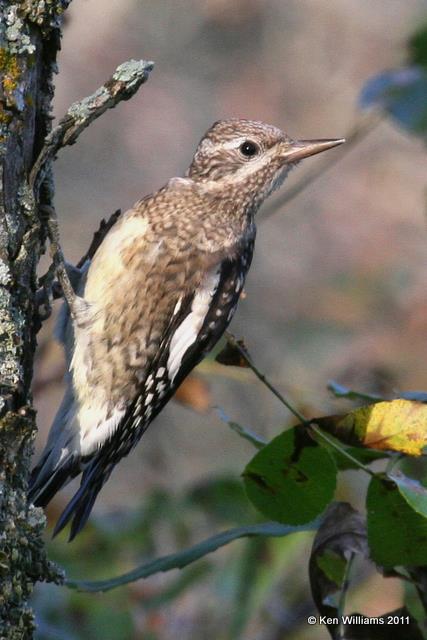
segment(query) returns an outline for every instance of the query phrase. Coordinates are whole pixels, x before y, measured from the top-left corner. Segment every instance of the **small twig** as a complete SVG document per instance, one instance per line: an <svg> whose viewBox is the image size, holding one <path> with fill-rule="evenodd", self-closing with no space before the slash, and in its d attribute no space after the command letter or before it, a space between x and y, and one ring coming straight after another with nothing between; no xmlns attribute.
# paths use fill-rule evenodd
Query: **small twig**
<svg viewBox="0 0 427 640"><path fill-rule="evenodd" d="M350 583L350 573L353 563L355 557L355 553L353 551L350 556L346 565L341 591L338 604L338 618L339 622L338 631L338 640L345 640L345 625L343 619L345 608L346 597Z"/></svg>
<svg viewBox="0 0 427 640"><path fill-rule="evenodd" d="M40 321L46 320L51 315L51 301L63 297L63 293L60 285L56 279L56 266L52 263L45 274L39 279L39 288L36 295L36 304ZM99 227L93 236L91 243L88 250L77 263L76 268L79 269L84 265L86 261L92 259L103 240L106 235L116 222L122 212L119 208L112 214L108 220L102 219Z"/></svg>
<svg viewBox="0 0 427 640"><path fill-rule="evenodd" d="M329 446L333 448L365 472L372 476L377 476L374 472L354 457L345 449L339 445L333 440L328 437L317 425L303 415L272 385L263 373L256 367L248 353L242 346L238 340L230 333L226 331L225 335L227 340L234 348L238 350L241 355L258 378L300 422L300 423L326 442Z"/></svg>
<svg viewBox="0 0 427 640"><path fill-rule="evenodd" d="M46 138L44 145L30 173L29 182L30 188L37 192L45 176L45 169L48 164L55 156L59 150L65 146L74 144L81 132L108 109L115 107L119 102L130 99L148 78L155 63L149 61L139 60L140 61L130 60L120 65L109 79L91 95L79 101L72 104L65 115Z"/></svg>
<svg viewBox="0 0 427 640"><path fill-rule="evenodd" d="M376 128L383 118L377 114L373 116L371 115L359 122L344 136L346 140L346 144L342 146L332 154L328 158L325 162L317 164L312 170L308 172L291 188L286 190L281 197L279 197L266 207L261 214L261 219L263 220L275 214L302 192L304 189L327 171L338 162L341 161L343 156L350 152L353 148L370 134L372 130Z"/></svg>
<svg viewBox="0 0 427 640"><path fill-rule="evenodd" d="M43 321L47 320L50 316L52 311L52 301L55 297L54 291L55 287L55 279L56 275L55 270L55 265L52 263L49 267L47 272L39 279L39 287L36 293L35 305L37 312L37 320L35 326L37 333L40 329Z"/></svg>
<svg viewBox="0 0 427 640"><path fill-rule="evenodd" d="M245 537L265 536L272 537L283 537L290 534L302 531L316 531L319 526L319 518L311 522L303 525L285 525L275 522L256 523L227 530L213 536L189 548L150 561L126 573L111 579L96 581L65 580L66 587L83 592L105 592L120 586L146 578L161 572L167 572L173 569L181 569L233 541Z"/></svg>
<svg viewBox="0 0 427 640"><path fill-rule="evenodd" d="M65 298L69 307L71 316L75 320L77 316L76 301L76 295L68 275L66 267L65 260L60 243L57 216L54 207L44 205L43 210L47 215L48 230L51 246L51 255L56 272L59 281Z"/></svg>
<svg viewBox="0 0 427 640"><path fill-rule="evenodd" d="M241 355L255 374L263 383L287 408L302 424L309 425L310 421L301 414L267 379L263 373L256 367L247 351L243 348L239 342L228 330L225 334L227 340L231 345L233 347L238 350Z"/></svg>
<svg viewBox="0 0 427 640"><path fill-rule="evenodd" d="M117 209L110 217L107 221L104 219L101 220L100 225L98 229L93 236L91 243L88 250L84 255L79 261L76 266L77 268L81 268L87 260L91 260L94 256L97 250L101 244L104 238L117 221L121 214L121 210Z"/></svg>

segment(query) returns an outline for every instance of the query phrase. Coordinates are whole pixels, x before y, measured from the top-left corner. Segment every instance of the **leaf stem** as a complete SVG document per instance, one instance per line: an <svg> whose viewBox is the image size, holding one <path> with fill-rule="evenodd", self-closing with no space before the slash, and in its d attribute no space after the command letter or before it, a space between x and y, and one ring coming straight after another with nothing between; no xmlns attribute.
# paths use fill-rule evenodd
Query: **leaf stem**
<svg viewBox="0 0 427 640"><path fill-rule="evenodd" d="M322 430L316 425L312 423L308 425L312 432L313 432L327 443L333 448L348 459L355 465L373 477L377 477L377 474L368 467L358 460L353 456L344 448L343 448L332 439Z"/></svg>
<svg viewBox="0 0 427 640"><path fill-rule="evenodd" d="M389 459L385 470L385 474L389 475L397 463L403 458L403 454L399 453L395 454L395 455L391 454Z"/></svg>
<svg viewBox="0 0 427 640"><path fill-rule="evenodd" d="M338 604L338 617L339 621L338 632L338 640L345 640L345 626L343 622L343 618L345 607L346 598L350 582L349 579L350 574L353 563L355 556L354 551L350 556L346 565L345 571L343 579L341 591Z"/></svg>
<svg viewBox="0 0 427 640"><path fill-rule="evenodd" d="M258 369L247 352L238 341L230 332L226 332L226 339L231 345L233 347L238 350L240 354L261 382L278 398L281 403L285 405L290 412L302 423L306 425L310 425L310 421L301 414L268 380L264 374Z"/></svg>
<svg viewBox="0 0 427 640"><path fill-rule="evenodd" d="M369 468L354 457L344 448L331 439L316 425L295 408L290 401L285 398L270 382L263 373L259 370L246 350L231 333L226 332L226 340L236 349L237 349L242 357L258 378L301 423L326 442L333 448L361 469L370 475L375 477L377 475Z"/></svg>

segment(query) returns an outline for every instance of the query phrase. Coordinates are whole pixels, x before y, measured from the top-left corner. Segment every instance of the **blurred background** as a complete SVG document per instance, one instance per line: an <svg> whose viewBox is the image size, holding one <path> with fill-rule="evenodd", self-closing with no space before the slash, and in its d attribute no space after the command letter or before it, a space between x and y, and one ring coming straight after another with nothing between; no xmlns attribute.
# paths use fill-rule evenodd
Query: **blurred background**
<svg viewBox="0 0 427 640"><path fill-rule="evenodd" d="M186 170L200 137L215 120L234 116L262 120L283 128L294 138L342 137L361 127L360 138L328 156L310 159L293 172L276 199L336 153L337 163L284 206L268 204L260 215L255 259L231 330L246 343L258 367L309 416L344 411L349 406L332 398L326 387L330 378L357 389L382 393L427 388L427 236L425 226L426 151L419 137L410 135L385 116L374 126L366 125L367 114L358 107L362 87L377 73L406 64L408 38L427 17L426 0L190 0L157 2L146 0L75 0L67 11L56 87L55 116L60 117L72 102L94 92L126 58L144 58L156 61L150 79L130 101L105 114L84 133L75 146L62 152L55 165L56 202L66 259L76 263L85 252L101 219L119 208L126 209L143 196ZM238 477L253 453L252 447L229 430L213 407L221 407L229 417L270 439L293 420L248 370L221 366L211 358L201 364L191 379L153 424L134 453L121 463L99 497L88 527L70 547L63 536L49 544L49 552L73 578L90 579L113 576L155 557L195 543L218 531L258 519L246 499ZM236 542L186 570L152 578L105 595L79 595L60 587L42 585L35 593L40 638L111 639L295 640L325 638L326 629L306 626L306 616L313 611L307 576L307 562L312 536L304 534L280 540ZM52 340L53 316L40 333L34 392L40 430L37 451L41 449L62 394L63 357L60 347ZM349 595L349 609L375 616L400 606L403 596L399 582L381 578L367 567L360 567L357 586ZM338 497L359 506L365 479L350 471L339 486ZM49 507L48 518L52 525L73 490L70 485Z"/></svg>

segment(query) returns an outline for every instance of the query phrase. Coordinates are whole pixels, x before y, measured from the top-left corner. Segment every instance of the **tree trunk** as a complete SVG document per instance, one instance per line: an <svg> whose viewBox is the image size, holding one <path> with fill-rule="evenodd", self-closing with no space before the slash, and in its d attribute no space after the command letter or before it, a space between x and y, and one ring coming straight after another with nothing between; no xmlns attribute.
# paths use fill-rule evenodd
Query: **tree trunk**
<svg viewBox="0 0 427 640"><path fill-rule="evenodd" d="M1 31L0 54L1 85L0 120L1 189L0 210L0 639L32 638L33 616L27 602L36 581L59 580L60 576L47 560L41 538L45 521L42 510L28 505L26 497L26 487L33 441L36 429L30 389L37 325L35 302L37 264L43 251L46 234L45 224L39 214L39 204L51 204L53 185L49 168L38 193L33 194L28 187L28 174L43 145L43 141L50 128L50 110L53 93L52 76L60 40L60 18L69 0L7 2L0 0Z"/></svg>

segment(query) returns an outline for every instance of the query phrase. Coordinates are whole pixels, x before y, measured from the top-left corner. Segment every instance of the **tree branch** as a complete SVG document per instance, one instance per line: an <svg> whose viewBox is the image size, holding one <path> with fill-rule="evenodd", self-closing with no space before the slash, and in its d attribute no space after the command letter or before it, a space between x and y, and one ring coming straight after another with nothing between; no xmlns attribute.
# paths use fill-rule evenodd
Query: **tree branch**
<svg viewBox="0 0 427 640"><path fill-rule="evenodd" d="M72 104L65 115L46 138L44 145L30 173L29 186L32 193L37 194L45 177L45 170L61 148L65 146L74 144L81 132L108 109L113 108L123 100L127 100L132 97L143 83L148 79L150 73L155 63L142 60L130 60L120 65L108 81L91 95L79 101ZM65 261L60 244L60 236L56 212L53 206L43 207L46 218L53 262L55 266L56 273L73 319L77 318L78 312L74 290L68 275Z"/></svg>
<svg viewBox="0 0 427 640"><path fill-rule="evenodd" d="M65 584L70 588L86 592L105 592L115 588L153 575L160 572L165 572L175 569L181 569L223 546L239 538L259 536L278 537L283 537L296 532L317 530L319 525L318 519L304 525L285 525L275 522L256 523L227 530L213 536L191 547L169 555L164 556L148 562L127 573L111 579L95 581L66 580Z"/></svg>
<svg viewBox="0 0 427 640"><path fill-rule="evenodd" d="M107 110L114 107L121 101L130 99L147 79L154 66L154 62L142 60L130 60L119 65L113 75L99 88L92 95L72 104L65 115L46 138L45 143L31 171L29 181L30 187L37 192L44 178L44 171L49 161L53 160L59 150L65 146L74 144L82 131Z"/></svg>

